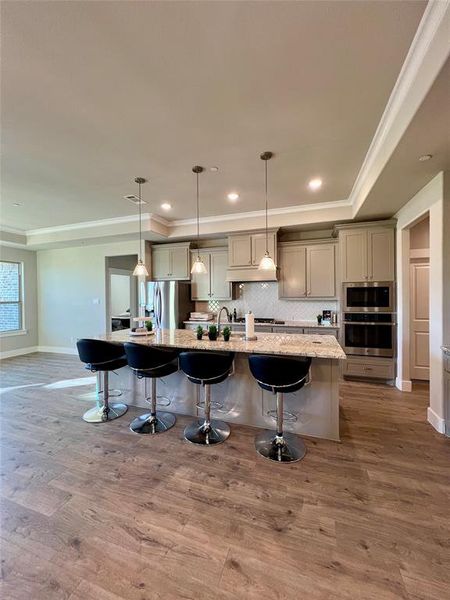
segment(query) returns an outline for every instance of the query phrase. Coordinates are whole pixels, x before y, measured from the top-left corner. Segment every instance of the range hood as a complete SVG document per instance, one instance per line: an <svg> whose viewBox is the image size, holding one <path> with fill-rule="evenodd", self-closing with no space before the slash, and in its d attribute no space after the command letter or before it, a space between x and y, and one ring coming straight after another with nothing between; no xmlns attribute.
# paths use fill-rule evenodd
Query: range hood
<svg viewBox="0 0 450 600"><path fill-rule="evenodd" d="M227 270L226 281L229 282L261 282L278 281L278 268L274 271L265 271L254 268L235 268Z"/></svg>

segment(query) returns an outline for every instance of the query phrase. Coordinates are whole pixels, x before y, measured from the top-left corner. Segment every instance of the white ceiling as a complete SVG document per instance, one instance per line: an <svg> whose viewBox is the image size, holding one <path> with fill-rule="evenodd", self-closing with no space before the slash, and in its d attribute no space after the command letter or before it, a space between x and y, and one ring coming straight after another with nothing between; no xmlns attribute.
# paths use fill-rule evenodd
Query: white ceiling
<svg viewBox="0 0 450 600"><path fill-rule="evenodd" d="M178 219L193 217L195 204L192 165L219 166L220 172L202 174L202 215L212 215L262 209L263 168L258 156L265 149L277 154L270 164L271 207L281 207L347 199L414 35L426 2L376 1L359 2L2 2L2 224L24 230L134 214L136 207L121 198L137 190L132 182L136 174L151 178L143 192L150 205L145 209L160 214L159 203L169 201L174 209L165 218ZM305 188L312 176L323 176L323 189L314 195ZM233 205L224 198L230 190L239 190L242 199Z"/></svg>

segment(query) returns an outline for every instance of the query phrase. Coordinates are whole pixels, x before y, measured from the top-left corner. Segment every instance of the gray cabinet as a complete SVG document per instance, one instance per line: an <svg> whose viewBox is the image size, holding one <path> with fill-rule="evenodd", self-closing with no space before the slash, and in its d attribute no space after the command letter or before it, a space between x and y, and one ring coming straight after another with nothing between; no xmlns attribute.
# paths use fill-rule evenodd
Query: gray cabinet
<svg viewBox="0 0 450 600"><path fill-rule="evenodd" d="M347 359L342 362L342 371L344 376L351 377L376 379L387 380L393 380L395 376L395 364L393 359L373 357L367 357L347 355Z"/></svg>
<svg viewBox="0 0 450 600"><path fill-rule="evenodd" d="M152 246L152 278L156 280L190 280L189 244L175 245Z"/></svg>
<svg viewBox="0 0 450 600"><path fill-rule="evenodd" d="M280 269L279 292L279 297L289 299L312 298L336 298L336 285L335 242L319 244L287 243L279 247L279 265Z"/></svg>
<svg viewBox="0 0 450 600"><path fill-rule="evenodd" d="M386 281L393 281L395 274L395 256L394 245L395 233L393 227L382 227L373 226L365 228L360 227L339 230L339 241L341 276L343 282Z"/></svg>
<svg viewBox="0 0 450 600"><path fill-rule="evenodd" d="M253 234L233 235L228 237L228 268L246 268L258 267L260 261L264 255L266 248L266 233L257 233ZM272 258L276 261L276 231L269 231L268 236L268 250Z"/></svg>
<svg viewBox="0 0 450 600"><path fill-rule="evenodd" d="M232 284L226 281L226 277L228 264L228 253L226 248L220 249L212 249L202 250L200 254L208 272L204 274L199 274L195 273L191 274L191 299L199 301L220 300L232 300ZM192 251L191 256L191 262L193 263L197 256L197 251Z"/></svg>

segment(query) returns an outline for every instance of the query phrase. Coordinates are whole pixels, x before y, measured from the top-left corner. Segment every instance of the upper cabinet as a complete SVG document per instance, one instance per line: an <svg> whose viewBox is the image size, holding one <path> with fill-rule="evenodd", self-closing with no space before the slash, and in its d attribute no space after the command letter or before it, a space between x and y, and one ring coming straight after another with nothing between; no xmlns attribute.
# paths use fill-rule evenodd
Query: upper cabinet
<svg viewBox="0 0 450 600"><path fill-rule="evenodd" d="M200 255L207 269L207 273L201 274L193 273L191 276L191 299L199 301L220 300L232 300L232 284L226 281L226 276L228 265L228 253L226 248L218 248L216 249L208 249L202 250ZM191 261L194 262L197 256L197 251L191 251Z"/></svg>
<svg viewBox="0 0 450 600"><path fill-rule="evenodd" d="M312 298L331 298L336 297L335 252L336 243L309 244L301 243L288 243L280 245L279 254L280 280L279 285L279 297L289 299Z"/></svg>
<svg viewBox="0 0 450 600"><path fill-rule="evenodd" d="M342 282L387 281L393 281L395 277L395 260L394 246L395 232L393 227L371 225L371 226L358 226L351 228L339 228L339 244L341 275Z"/></svg>
<svg viewBox="0 0 450 600"><path fill-rule="evenodd" d="M266 249L266 233L257 233L255 234L233 235L228 237L228 264L229 268L245 268L258 267L260 261L264 256ZM267 241L269 254L276 261L276 231L269 231Z"/></svg>
<svg viewBox="0 0 450 600"><path fill-rule="evenodd" d="M190 280L190 257L189 244L184 243L182 244L168 244L152 247L152 278L156 280Z"/></svg>

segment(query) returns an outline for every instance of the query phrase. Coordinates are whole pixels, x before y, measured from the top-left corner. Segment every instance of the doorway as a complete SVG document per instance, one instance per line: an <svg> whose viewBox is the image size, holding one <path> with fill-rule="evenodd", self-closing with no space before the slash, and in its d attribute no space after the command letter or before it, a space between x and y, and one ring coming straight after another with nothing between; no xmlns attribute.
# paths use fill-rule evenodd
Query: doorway
<svg viewBox="0 0 450 600"><path fill-rule="evenodd" d="M409 268L410 288L410 376L412 380L430 381L430 345L429 341L430 327L430 280L429 276L430 268L430 229L429 216L427 216L410 228Z"/></svg>
<svg viewBox="0 0 450 600"><path fill-rule="evenodd" d="M117 331L123 329L130 329L133 325L133 318L138 315L137 289L137 279L133 274L134 267L137 261L137 255L128 255L124 256L106 257L106 328L107 332Z"/></svg>

